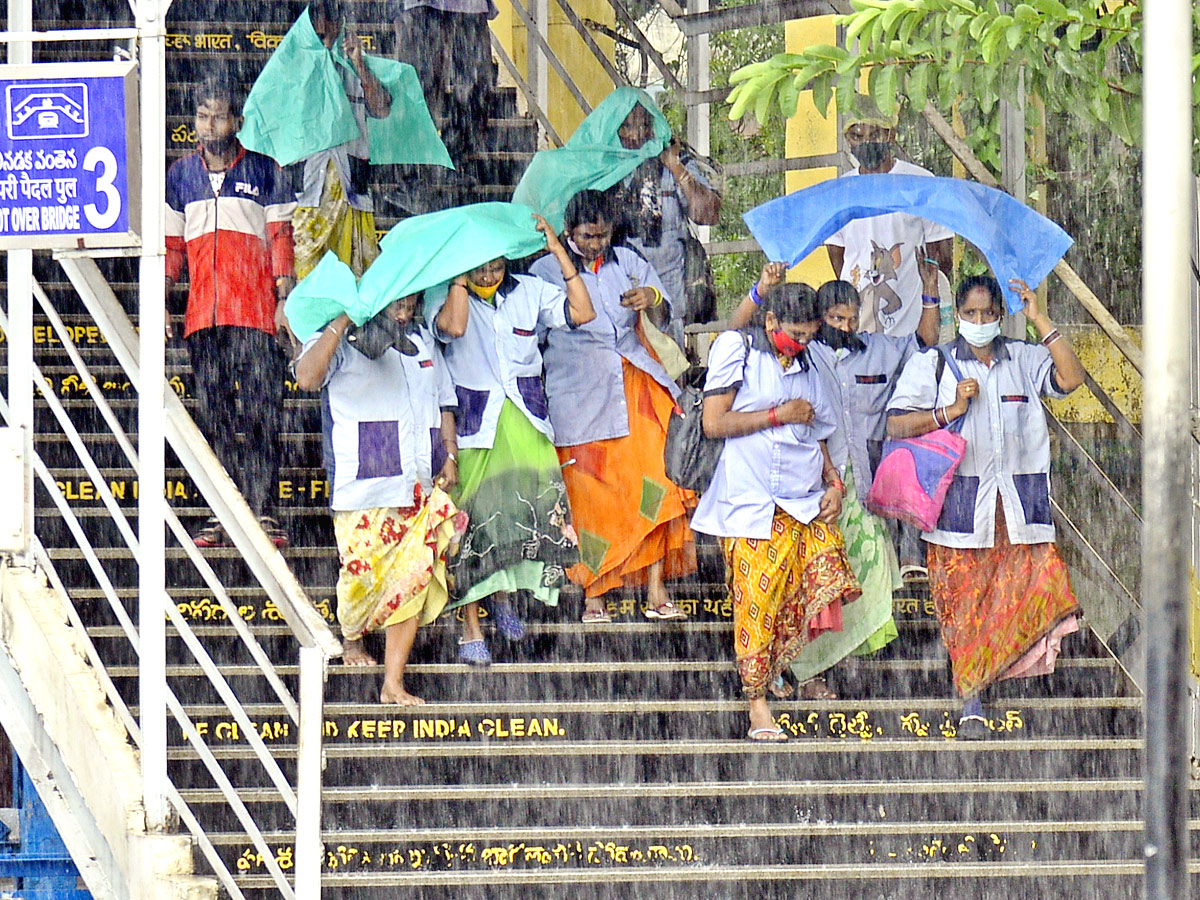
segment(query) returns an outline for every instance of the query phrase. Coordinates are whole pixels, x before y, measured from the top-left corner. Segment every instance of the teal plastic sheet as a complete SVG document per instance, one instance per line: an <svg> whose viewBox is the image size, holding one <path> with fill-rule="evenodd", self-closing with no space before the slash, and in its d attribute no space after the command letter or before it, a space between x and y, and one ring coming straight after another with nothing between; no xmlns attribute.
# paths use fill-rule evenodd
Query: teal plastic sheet
<svg viewBox="0 0 1200 900"><path fill-rule="evenodd" d="M356 284L352 271L331 252L292 290L284 309L296 338L305 341L343 311L357 324L362 325L396 298L436 288L461 274L499 257L516 259L531 255L545 248L545 237L537 231L532 209L516 203L492 202L468 205L408 218L398 223L381 241L381 253Z"/></svg>
<svg viewBox="0 0 1200 900"><path fill-rule="evenodd" d="M578 192L585 189L604 190L618 183L637 168L644 160L659 155L670 143L672 134L670 126L647 92L633 87L619 87L593 109L562 148L537 152L513 194L513 201L526 204L541 213L558 232L564 227L563 216L567 202ZM630 151L621 145L617 131L635 105L639 103L648 110L652 119L653 135L640 149Z"/></svg>
<svg viewBox="0 0 1200 900"><path fill-rule="evenodd" d="M360 132L343 86L342 69L354 69L342 50L340 35L333 48L327 50L314 30L306 9L281 41L257 79L244 106L244 124L237 137L245 147L273 158L283 167L316 153L356 139ZM428 164L454 168L434 125L414 67L378 56L365 55L366 65L393 97L390 112L386 118L366 118L372 164Z"/></svg>
<svg viewBox="0 0 1200 900"><path fill-rule="evenodd" d="M944 225L975 245L985 255L1004 291L1010 313L1019 311L1023 304L1009 289L1009 279L1018 278L1037 288L1074 241L1060 226L1001 191L962 179L905 175L876 174L832 179L755 207L742 216L768 259L795 265L851 220L898 212L905 212Z"/></svg>

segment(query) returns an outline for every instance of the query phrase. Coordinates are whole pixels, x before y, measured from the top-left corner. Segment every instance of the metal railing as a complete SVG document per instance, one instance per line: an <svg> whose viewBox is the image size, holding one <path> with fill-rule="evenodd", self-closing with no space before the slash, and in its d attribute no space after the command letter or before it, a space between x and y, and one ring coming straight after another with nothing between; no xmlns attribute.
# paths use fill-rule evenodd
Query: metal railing
<svg viewBox="0 0 1200 900"><path fill-rule="evenodd" d="M320 828L321 755L324 681L328 659L340 653L340 645L262 529L175 394L163 383L167 439L219 520L223 523L256 580L286 621L298 645L299 699L290 691L243 618L218 575L175 514L168 508L165 521L178 546L228 619L246 655L298 729L297 783L294 787L259 734L218 665L170 596L165 593L157 602L183 644L221 700L296 823L294 887L237 790L161 672L140 671L139 678L161 677L169 712L219 790L284 898L319 897L322 858ZM60 262L143 403L159 393L141 382L137 361L139 347L133 326L92 260L66 258ZM61 516L91 576L134 652L140 656L139 632L105 563L120 565L119 555L97 546L42 459L34 456L35 474ZM89 524L112 522L134 563L141 564L141 544L78 426L35 364L32 375L48 409L92 483L108 517L89 517ZM40 286L34 282L36 300L108 430L107 435L137 475L141 462L134 445L88 368L67 327ZM114 709L135 743L142 747L141 729L113 681L56 566L52 554L37 544L36 555L56 588L66 597L68 613ZM173 784L168 783L165 794L230 897L243 896L234 876ZM8 317L0 312L0 326L8 333ZM153 598L139 597L139 603L155 603ZM9 419L6 402L0 410Z"/></svg>

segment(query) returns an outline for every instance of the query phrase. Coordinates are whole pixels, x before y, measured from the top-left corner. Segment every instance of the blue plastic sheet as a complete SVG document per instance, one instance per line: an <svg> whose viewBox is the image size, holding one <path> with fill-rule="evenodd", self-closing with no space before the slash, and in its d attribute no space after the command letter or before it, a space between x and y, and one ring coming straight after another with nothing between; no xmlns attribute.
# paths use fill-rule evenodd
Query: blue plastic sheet
<svg viewBox="0 0 1200 900"><path fill-rule="evenodd" d="M833 179L768 202L746 212L742 218L769 259L796 265L851 220L902 211L944 225L975 245L984 254L1005 292L1010 313L1021 310L1022 302L1009 291L1009 279L1021 278L1034 288L1043 281L1074 240L1056 224L1004 192L973 182L955 178L878 174Z"/></svg>
<svg viewBox="0 0 1200 900"><path fill-rule="evenodd" d="M331 252L293 290L284 309L296 338L305 341L343 311L357 324L362 325L393 300L440 286L461 274L499 257L518 259L545 249L546 239L537 229L531 208L515 203L491 202L458 207L405 219L392 228L381 242L381 253L356 284L352 271Z"/></svg>

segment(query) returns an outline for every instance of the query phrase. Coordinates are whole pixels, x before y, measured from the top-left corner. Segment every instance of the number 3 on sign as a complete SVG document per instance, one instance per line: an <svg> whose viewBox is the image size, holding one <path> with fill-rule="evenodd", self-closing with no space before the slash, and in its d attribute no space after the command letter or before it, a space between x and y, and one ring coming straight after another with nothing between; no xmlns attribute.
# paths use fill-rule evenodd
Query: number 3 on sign
<svg viewBox="0 0 1200 900"><path fill-rule="evenodd" d="M96 204L91 203L84 205L84 212L89 224L98 229L107 229L117 221L121 211L121 195L113 184L118 170L116 157L108 147L97 146L90 149L85 156L82 164L83 170L92 171L100 168L96 184L97 191L105 196L107 201L104 210L100 211Z"/></svg>

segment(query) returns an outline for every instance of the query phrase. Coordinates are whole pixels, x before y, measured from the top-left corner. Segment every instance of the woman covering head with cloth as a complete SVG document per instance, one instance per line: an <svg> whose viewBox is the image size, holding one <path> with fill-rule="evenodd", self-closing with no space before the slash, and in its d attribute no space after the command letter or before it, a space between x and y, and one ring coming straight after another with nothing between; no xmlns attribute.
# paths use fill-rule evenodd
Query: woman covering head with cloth
<svg viewBox="0 0 1200 900"><path fill-rule="evenodd" d="M696 570L694 538L686 522L693 495L671 483L664 471L663 450L678 388L641 339L640 315L644 310L655 325L662 328L672 317L671 302L653 268L633 251L611 245L614 223L608 197L597 191L582 191L571 199L565 212L567 256L592 300L597 318L576 328L556 328L549 331L545 359L548 406L576 530L579 536L581 562L567 574L586 591L585 624L611 621L602 595L617 587L647 585L646 617L654 619L681 619L687 616L668 597L664 579L686 576ZM565 288L566 263L548 255L531 266L532 274Z"/></svg>
<svg viewBox="0 0 1200 900"><path fill-rule="evenodd" d="M1021 279L1012 279L1028 320L1042 337L1040 345L1000 337L1003 297L999 283L989 276L972 276L958 285L955 298L959 335L955 341L911 358L905 367L889 404L888 435L896 438L922 435L965 417L961 432L968 445L944 504L936 529L922 535L927 544L931 591L959 693L966 699L958 731L959 737L976 740L989 734L980 694L998 680L1053 673L1063 637L1077 630L1078 603L1055 545L1049 493L1050 441L1040 397L1062 398L1083 383L1084 371L1069 344L1039 307L1037 294Z"/></svg>
<svg viewBox="0 0 1200 900"><path fill-rule="evenodd" d="M427 306L426 317L445 346L444 353L458 395L459 487L454 499L470 518L470 526L452 568L458 605L465 605L465 630L458 656L470 664L485 664L491 660L479 626L478 601L491 596L489 611L500 633L510 639L522 638L525 629L506 598L515 591L525 591L544 604L555 606L567 567L578 562L577 540L570 522L566 491L554 445L542 375L541 343L552 329L579 328L596 318L587 288L567 252L544 219L536 218L566 290L535 277L510 274L502 256L455 278L444 293Z"/></svg>
<svg viewBox="0 0 1200 900"><path fill-rule="evenodd" d="M779 286L757 308L747 329L721 333L710 349L702 423L706 436L726 440L711 483L701 497L692 524L694 530L721 538L728 586L734 606L734 645L744 693L749 701L749 740L784 741L788 737L775 723L765 695L787 696L779 680L784 669L822 632L842 629L843 608L862 593L847 558L837 523L846 489L825 445L836 428L835 412L808 357L808 345L819 330L815 293L805 284Z"/></svg>
<svg viewBox="0 0 1200 900"><path fill-rule="evenodd" d="M722 198L706 181L699 167L682 152L665 118L648 93L633 87L620 87L594 108L562 148L538 152L512 197L541 211L554 226L561 224L565 203L581 189L604 190L617 186L618 232L654 267L674 305L675 322L684 323L688 313L684 273L684 245L689 219L704 226L717 223ZM682 336L681 326L675 329L676 340Z"/></svg>
<svg viewBox="0 0 1200 900"><path fill-rule="evenodd" d="M468 523L447 494L457 481L453 384L430 335L411 327L417 297L409 296L392 302L362 328L351 331L356 342L345 340L352 321L345 312L307 341L294 367L299 388L322 391L324 445L341 569L337 585L337 605L346 665L375 665L362 646L363 635L382 627L385 632L385 674L379 702L411 705L425 702L407 691L403 673L419 625L433 622L447 603L446 559L455 549Z"/></svg>

